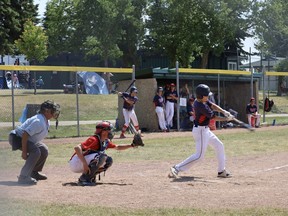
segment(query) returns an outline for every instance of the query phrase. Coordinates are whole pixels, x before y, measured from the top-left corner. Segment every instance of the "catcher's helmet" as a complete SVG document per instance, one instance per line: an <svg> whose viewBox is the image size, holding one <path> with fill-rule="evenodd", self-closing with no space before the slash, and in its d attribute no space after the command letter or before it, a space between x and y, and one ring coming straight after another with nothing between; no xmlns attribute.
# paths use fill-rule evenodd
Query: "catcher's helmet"
<svg viewBox="0 0 288 216"><path fill-rule="evenodd" d="M208 96L212 95L212 92L210 92L210 89L207 85L203 84L199 84L196 88L196 97L200 99L204 98L202 97L204 96Z"/></svg>
<svg viewBox="0 0 288 216"><path fill-rule="evenodd" d="M56 103L55 102L50 100L47 100L43 102L40 106L40 113L44 112L46 110L51 110L54 118L57 119L59 117L60 111L60 105Z"/></svg>
<svg viewBox="0 0 288 216"><path fill-rule="evenodd" d="M108 121L104 121L102 122L97 124L96 127L96 133L100 133L103 131L101 130L110 131L113 129L113 125L109 122Z"/></svg>
<svg viewBox="0 0 288 216"><path fill-rule="evenodd" d="M138 92L136 86L132 86L130 89L130 93L135 92L137 93Z"/></svg>
<svg viewBox="0 0 288 216"><path fill-rule="evenodd" d="M104 122L99 123L96 125L96 129L95 134L101 134L101 133L103 130L108 131L109 131L108 135L108 139L112 140L114 136L114 132L112 132L113 128L114 128L112 124L111 123L107 121L102 121Z"/></svg>

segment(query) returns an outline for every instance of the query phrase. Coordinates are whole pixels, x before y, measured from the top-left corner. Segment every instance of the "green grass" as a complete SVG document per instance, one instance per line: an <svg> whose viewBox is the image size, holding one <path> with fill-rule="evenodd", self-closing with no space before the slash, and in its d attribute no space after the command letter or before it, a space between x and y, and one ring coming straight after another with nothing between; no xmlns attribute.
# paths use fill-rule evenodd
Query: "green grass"
<svg viewBox="0 0 288 216"><path fill-rule="evenodd" d="M214 215L225 216L223 215L240 216L253 216L276 215L283 216L288 214L288 209L260 208L250 208L238 210L239 209L222 209L220 208L216 210L205 209L183 208L170 208L138 209L112 208L97 206L97 202L93 205L87 205L83 206L79 205L59 204L49 204L25 202L20 202L16 200L9 200L1 201L0 199L0 206L1 210L0 215L19 216L17 215L26 216L39 216L37 215L46 216L76 216L80 215L91 216L114 216L118 215L133 216L157 216L161 215L170 216L185 216L200 215L205 216Z"/></svg>
<svg viewBox="0 0 288 216"><path fill-rule="evenodd" d="M36 95L33 94L33 90L14 90L14 96L15 120L18 121L26 104L41 104L45 100L52 99L61 106L61 113L60 120L65 121L72 121L77 119L76 102L76 94L65 94L59 90L38 90ZM118 97L116 94L104 95L97 95L79 94L79 114L80 120L91 120L116 119L118 112L117 113L118 105ZM1 103L1 107L0 122L12 122L12 99L11 90L1 90L0 93Z"/></svg>

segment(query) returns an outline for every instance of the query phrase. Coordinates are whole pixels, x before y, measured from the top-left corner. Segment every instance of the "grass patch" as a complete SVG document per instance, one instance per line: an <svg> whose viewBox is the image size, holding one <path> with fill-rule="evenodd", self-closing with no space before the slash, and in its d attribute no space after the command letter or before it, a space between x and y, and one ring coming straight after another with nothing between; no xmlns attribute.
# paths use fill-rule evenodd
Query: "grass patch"
<svg viewBox="0 0 288 216"><path fill-rule="evenodd" d="M167 216L200 215L207 216L214 215L225 216L223 215L240 216L253 216L276 215L283 216L288 214L288 209L268 208L230 209L205 209L183 208L168 208L138 209L113 208L97 206L97 204L93 205L80 205L58 204L47 204L23 201L19 202L19 200L0 200L1 211L0 215L4 215L17 216L19 215L24 216L38 215L45 216L77 216L79 215L92 216L96 215L101 216L119 215L132 216L154 216L163 215Z"/></svg>
<svg viewBox="0 0 288 216"><path fill-rule="evenodd" d="M45 100L51 99L60 104L61 108L61 113L60 120L65 121L72 121L77 119L76 102L76 94L64 94L63 91L55 90L38 90L36 95L33 94L33 90L22 90L18 89L14 91L14 104L15 120L18 121L26 104L41 104ZM99 95L79 94L79 116L80 120L93 120L112 119L116 119L118 112L118 97L116 94L104 95ZM0 122L12 122L12 99L11 90L0 90L1 103L1 107Z"/></svg>

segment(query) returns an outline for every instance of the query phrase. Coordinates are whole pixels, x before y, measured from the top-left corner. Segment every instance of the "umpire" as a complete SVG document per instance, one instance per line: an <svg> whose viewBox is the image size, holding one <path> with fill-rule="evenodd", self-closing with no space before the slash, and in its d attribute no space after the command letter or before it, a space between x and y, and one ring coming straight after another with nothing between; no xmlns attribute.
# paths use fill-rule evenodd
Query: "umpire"
<svg viewBox="0 0 288 216"><path fill-rule="evenodd" d="M21 184L33 185L37 184L37 180L45 180L47 179L46 175L40 173L42 170L48 156L48 148L45 144L41 142L48 134L48 132L50 125L50 119L55 118L57 126L57 120L60 113L60 106L52 101L48 100L41 104L39 113L27 119L22 125L11 131L9 135L9 142L12 146L12 150L22 150L22 158L26 161L18 177L18 183Z"/></svg>

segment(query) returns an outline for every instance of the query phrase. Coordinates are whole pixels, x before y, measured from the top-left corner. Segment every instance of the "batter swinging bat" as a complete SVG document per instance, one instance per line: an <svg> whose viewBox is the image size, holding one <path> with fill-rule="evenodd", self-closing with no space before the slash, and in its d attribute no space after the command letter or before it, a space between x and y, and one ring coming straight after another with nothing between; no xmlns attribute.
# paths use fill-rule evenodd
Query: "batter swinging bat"
<svg viewBox="0 0 288 216"><path fill-rule="evenodd" d="M234 117L231 119L240 125L244 127L250 131L253 132L251 131L255 131L255 128L251 127L250 125L243 122Z"/></svg>

